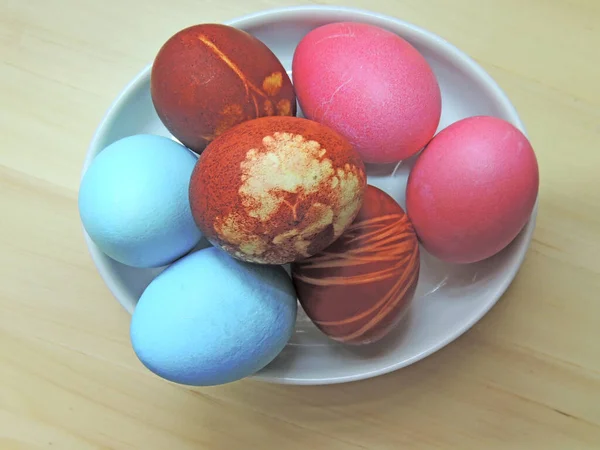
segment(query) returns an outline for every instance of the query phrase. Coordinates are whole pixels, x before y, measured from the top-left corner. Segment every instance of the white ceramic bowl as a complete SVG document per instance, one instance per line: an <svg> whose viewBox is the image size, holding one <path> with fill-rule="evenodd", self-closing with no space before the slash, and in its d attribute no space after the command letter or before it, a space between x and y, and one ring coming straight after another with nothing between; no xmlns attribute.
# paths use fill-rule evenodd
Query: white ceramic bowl
<svg viewBox="0 0 600 450"><path fill-rule="evenodd" d="M514 278L526 254L535 224L537 204L532 217L519 236L502 252L487 260L473 265L457 266L441 263L422 250L420 281L409 313L393 333L377 344L361 347L349 347L333 342L320 333L300 310L295 334L283 352L268 366L253 377L266 381L293 384L322 384L346 382L377 376L411 364L444 347L471 327L497 302ZM425 30L397 19L362 10L336 7L308 6L264 11L234 20L228 23L255 35L270 47L289 71L295 46L306 33L318 26L337 21L360 21L387 28L411 42L425 57L431 65L441 85L443 108L439 130L462 118L475 115L490 115L502 118L512 123L524 132L524 127L510 101L490 76L469 57L441 38ZM139 133L149 133L171 136L158 118L151 101L149 86L150 64L124 88L111 106L98 128L88 152L83 171L103 148L120 138ZM162 269L149 270L127 267L112 260L103 254L86 235L90 252L100 274L113 294L126 310L132 313L139 297L147 285ZM413 161L408 160L398 165L368 166L369 183L384 189L404 207L406 179Z"/></svg>

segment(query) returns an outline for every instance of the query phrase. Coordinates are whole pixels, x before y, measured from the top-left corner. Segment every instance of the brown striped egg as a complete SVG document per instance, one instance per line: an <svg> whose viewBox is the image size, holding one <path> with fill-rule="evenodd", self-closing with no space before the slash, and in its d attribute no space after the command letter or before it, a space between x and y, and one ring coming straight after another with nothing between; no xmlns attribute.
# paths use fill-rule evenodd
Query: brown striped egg
<svg viewBox="0 0 600 450"><path fill-rule="evenodd" d="M260 117L277 115L290 116L296 114L296 98L291 81L280 61L265 44L245 31L222 24L200 24L183 29L168 39L160 49L153 63L151 74L151 97L158 116L168 130L187 147L199 153L215 138L228 129L242 122Z"/></svg>
<svg viewBox="0 0 600 450"><path fill-rule="evenodd" d="M377 341L389 333L400 320L407 309L414 295L418 281L420 265L418 240L410 220L399 204L390 196L376 187L369 185L366 190L362 208L356 218L339 239L323 251L307 259L292 264L292 275L299 300L307 315L321 331L334 340L350 344L365 344Z"/></svg>
<svg viewBox="0 0 600 450"><path fill-rule="evenodd" d="M345 138L329 128L316 122L296 117L265 117L245 122L229 130L213 141L200 156L191 177L190 188L190 200L193 217L206 238L212 243L239 259L250 262L268 264L283 264L309 257L322 250L339 237L352 222L360 210L366 186L366 176L364 166L358 154Z"/></svg>

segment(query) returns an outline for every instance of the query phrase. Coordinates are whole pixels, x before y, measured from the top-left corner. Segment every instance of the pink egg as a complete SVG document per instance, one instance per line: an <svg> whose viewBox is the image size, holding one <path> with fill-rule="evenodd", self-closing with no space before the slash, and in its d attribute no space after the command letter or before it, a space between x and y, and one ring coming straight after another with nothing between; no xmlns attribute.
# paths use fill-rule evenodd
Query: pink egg
<svg viewBox="0 0 600 450"><path fill-rule="evenodd" d="M539 182L538 165L534 151L525 135L508 122L494 117L479 116L461 120L449 126L436 135L419 157L409 176L406 194L407 210L420 240L427 251L442 260L455 263L472 263L488 258L506 247L518 234L530 217L538 194Z"/></svg>
<svg viewBox="0 0 600 450"><path fill-rule="evenodd" d="M433 136L439 123L441 112L441 95L437 79L424 57L410 44L396 34L375 26L359 23L344 22L325 25L311 31L302 39L295 51L293 61L293 80L298 100L306 117L333 128L348 139L360 154L364 161L370 163L391 163L407 158L421 150Z"/></svg>

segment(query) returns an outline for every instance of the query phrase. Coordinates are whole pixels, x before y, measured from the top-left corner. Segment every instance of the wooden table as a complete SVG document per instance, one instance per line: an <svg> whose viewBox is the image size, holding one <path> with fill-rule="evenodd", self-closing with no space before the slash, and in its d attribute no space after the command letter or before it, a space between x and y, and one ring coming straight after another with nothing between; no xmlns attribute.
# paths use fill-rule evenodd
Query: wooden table
<svg viewBox="0 0 600 450"><path fill-rule="evenodd" d="M121 88L152 59L160 45L175 31L197 22L224 21L253 11L296 3L289 0L104 0L0 0L0 448L113 449L479 449L600 449L600 86L600 3L596 0L355 0L344 5L367 8L409 20L445 37L478 60L509 94L523 118L539 158L541 173L540 209L534 241L517 279L497 306L466 335L436 354L404 370L364 382L324 387L289 387L245 381L214 388L190 389L166 383L144 369L133 353L128 338L129 316L109 293L92 264L82 237L76 201L81 167L89 140L104 112ZM337 0L314 3L344 4Z"/></svg>

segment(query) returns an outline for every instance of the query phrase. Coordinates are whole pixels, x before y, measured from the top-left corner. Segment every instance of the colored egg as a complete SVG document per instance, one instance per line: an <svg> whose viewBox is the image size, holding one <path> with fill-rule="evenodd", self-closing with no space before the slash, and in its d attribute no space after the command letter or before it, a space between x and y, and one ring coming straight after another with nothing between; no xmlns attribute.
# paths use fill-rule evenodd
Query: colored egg
<svg viewBox="0 0 600 450"><path fill-rule="evenodd" d="M203 386L229 383L254 374L273 360L285 346L293 333L297 310L296 295L290 278L282 267L249 264L235 259L218 249L212 247L189 254L176 262L155 278L142 294L132 316L130 335L133 348L140 361L151 371L167 380L181 384Z"/></svg>
<svg viewBox="0 0 600 450"><path fill-rule="evenodd" d="M409 176L406 195L407 209L420 240L427 251L442 260L455 263L471 263L483 260L497 253L507 246L518 234L530 217L537 198L539 182L538 166L534 150L525 135L510 123L494 117L478 116L461 120L444 129L431 142L419 157Z"/></svg>
<svg viewBox="0 0 600 450"><path fill-rule="evenodd" d="M353 223L338 240L322 252L302 261L292 264L292 276L299 300L307 315L321 331L334 340L349 344L366 344L378 341L394 329L410 305L418 282L420 265L418 240L408 216L393 198L378 188L368 185L362 208Z"/></svg>
<svg viewBox="0 0 600 450"><path fill-rule="evenodd" d="M151 74L151 95L157 114L167 129L186 146L199 153L216 137L236 124L259 117L277 115L291 116L296 114L296 98L292 84L283 66L271 50L261 41L244 31L230 26L218 24L200 24L183 29L166 41L159 51L153 63Z"/></svg>
<svg viewBox="0 0 600 450"><path fill-rule="evenodd" d="M166 265L190 251L200 241L201 233L193 219L189 203L189 181L197 159L195 155L183 146L166 137L151 135L135 135L123 138L109 145L96 156L82 178L78 200L79 212L85 230L101 251L117 261L130 266L148 268Z"/></svg>
<svg viewBox="0 0 600 450"><path fill-rule="evenodd" d="M298 45L293 56L293 79L297 97L303 112L306 117L331 127L346 137L367 163L387 163L400 161L414 155L425 146L435 133L441 116L441 93L436 77L425 58L408 42L394 33L369 24L341 22L324 25L309 32Z"/></svg>
<svg viewBox="0 0 600 450"><path fill-rule="evenodd" d="M255 263L282 264L310 256L325 248L341 235L359 211L366 185L366 177L363 163L348 141L331 129L312 121L294 117L266 117L243 123L223 134L209 145L200 157L192 175L190 186L190 198L193 216L209 241L239 259Z"/></svg>

